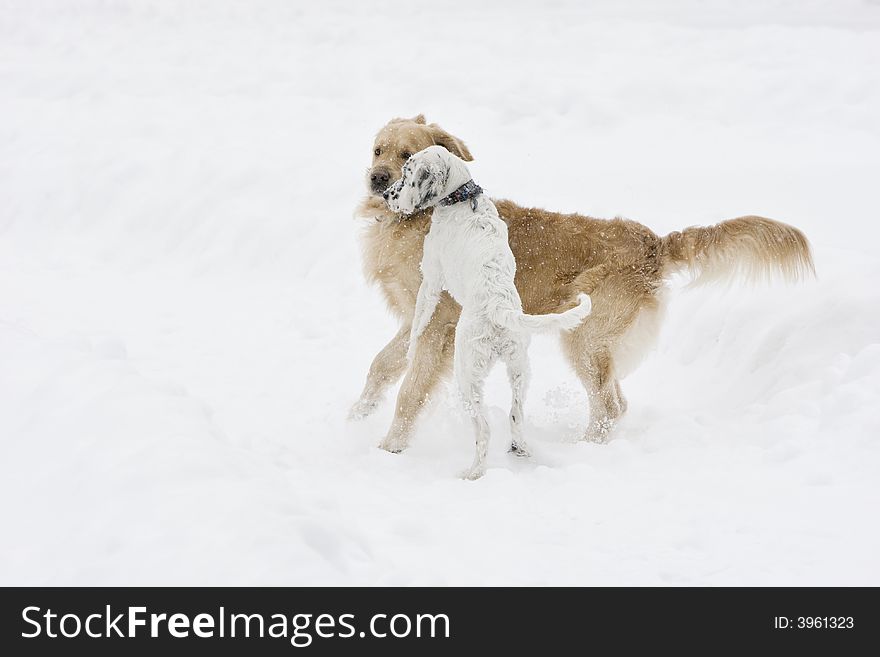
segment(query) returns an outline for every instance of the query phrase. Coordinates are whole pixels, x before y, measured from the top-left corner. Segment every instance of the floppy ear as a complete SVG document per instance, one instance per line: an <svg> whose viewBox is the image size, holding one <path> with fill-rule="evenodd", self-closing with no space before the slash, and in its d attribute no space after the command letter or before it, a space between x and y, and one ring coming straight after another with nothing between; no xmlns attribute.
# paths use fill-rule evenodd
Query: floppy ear
<svg viewBox="0 0 880 657"><path fill-rule="evenodd" d="M397 117L390 120L389 123L393 123L408 122L410 121L415 123L425 125L426 121L424 114L419 114L414 117L410 118Z"/></svg>
<svg viewBox="0 0 880 657"><path fill-rule="evenodd" d="M473 157L468 149L462 141L445 131L436 124L431 124L427 126L434 143L434 144L442 146L465 161L472 161Z"/></svg>
<svg viewBox="0 0 880 657"><path fill-rule="evenodd" d="M438 162L423 161L413 172L415 186L418 191L419 198L416 206L423 206L441 195L445 187L448 175L448 170Z"/></svg>

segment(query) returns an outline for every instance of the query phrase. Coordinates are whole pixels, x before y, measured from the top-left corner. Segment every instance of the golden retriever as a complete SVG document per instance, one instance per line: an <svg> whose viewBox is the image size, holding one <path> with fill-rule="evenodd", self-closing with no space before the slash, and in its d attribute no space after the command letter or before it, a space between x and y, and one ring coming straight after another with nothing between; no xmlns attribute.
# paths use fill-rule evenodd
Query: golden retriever
<svg viewBox="0 0 880 657"><path fill-rule="evenodd" d="M585 439L603 443L627 406L618 381L635 366L658 328L666 280L677 271L687 271L693 279L726 278L740 274L757 279L775 274L792 281L814 271L809 242L798 229L757 215L737 218L706 227L693 227L661 237L637 222L621 219L607 220L522 207L508 200L494 200L501 218L507 223L510 246L516 260L516 284L526 314L560 313L574 306L580 293L591 295L594 311L576 330L560 334L564 352L588 394L590 418ZM431 208L406 217L391 212L381 196L385 189L400 178L402 165L412 154L436 143L468 162L473 159L464 142L421 116L393 119L378 132L373 145L372 164L367 173L368 193L355 214L370 220L363 235L364 270L368 280L379 285L389 307L402 323L399 331L373 360L362 394L349 413L354 419L374 411L386 388L396 382L407 368L410 330L419 286L423 243L431 218ZM444 292L431 321L415 346L414 355L399 392L392 426L380 446L397 453L408 446L417 416L442 378L451 372L455 328L461 308Z"/></svg>

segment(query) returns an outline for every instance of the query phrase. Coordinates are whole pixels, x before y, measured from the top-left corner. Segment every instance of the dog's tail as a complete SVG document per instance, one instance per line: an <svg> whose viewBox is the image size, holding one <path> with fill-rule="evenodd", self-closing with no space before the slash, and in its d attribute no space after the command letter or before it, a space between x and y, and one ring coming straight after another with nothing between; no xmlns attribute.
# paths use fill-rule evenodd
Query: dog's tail
<svg viewBox="0 0 880 657"><path fill-rule="evenodd" d="M758 281L778 276L787 281L794 282L811 275L815 275L815 269L808 240L800 230L780 222L757 216L747 216L725 221L709 227L690 227L680 232L672 232L661 239L661 260L664 276L684 269L689 273L694 283L703 283L738 277Z"/></svg>
<svg viewBox="0 0 880 657"><path fill-rule="evenodd" d="M578 294L578 305L561 313L538 315L532 315L520 312L506 312L503 316L504 324L513 329L530 333L549 332L559 330L570 331L577 327L591 313L591 298L586 294Z"/></svg>

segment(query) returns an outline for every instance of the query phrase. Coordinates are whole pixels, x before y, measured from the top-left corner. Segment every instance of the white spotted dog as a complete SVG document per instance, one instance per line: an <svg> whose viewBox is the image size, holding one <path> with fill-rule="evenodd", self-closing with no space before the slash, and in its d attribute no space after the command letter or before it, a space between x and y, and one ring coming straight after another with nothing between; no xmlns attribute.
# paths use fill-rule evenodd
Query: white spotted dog
<svg viewBox="0 0 880 657"><path fill-rule="evenodd" d="M462 313L456 329L454 348L454 376L466 409L472 418L476 434L476 454L472 467L462 475L468 479L477 479L485 473L489 431L482 404L482 391L485 378L496 359L501 358L506 364L512 389L512 406L510 416L512 439L510 451L526 457L530 454L522 435L523 402L528 376L527 349L531 332L575 329L591 311L589 295L579 294L579 305L562 313L546 315L528 315L523 312L521 300L514 283L516 264L508 242L508 227L500 218L494 205L473 181L464 162L441 146L431 146L410 157L403 166L402 177L382 194L392 211L406 215L428 207L434 207L430 230L425 239L421 265L422 282L418 292L410 337L408 359L412 360L417 340L430 321L444 289L462 306Z"/></svg>

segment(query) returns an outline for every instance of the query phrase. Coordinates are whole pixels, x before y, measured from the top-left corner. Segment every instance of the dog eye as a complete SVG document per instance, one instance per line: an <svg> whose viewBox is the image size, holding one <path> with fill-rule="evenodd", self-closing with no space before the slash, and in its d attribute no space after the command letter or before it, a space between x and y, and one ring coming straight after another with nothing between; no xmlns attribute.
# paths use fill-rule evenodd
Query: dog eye
<svg viewBox="0 0 880 657"><path fill-rule="evenodd" d="M406 160L410 158L412 154L408 151L402 151L400 155L401 159Z"/></svg>
<svg viewBox="0 0 880 657"><path fill-rule="evenodd" d="M375 148L374 151L374 156L379 156L381 153L381 149L379 148Z"/></svg>

